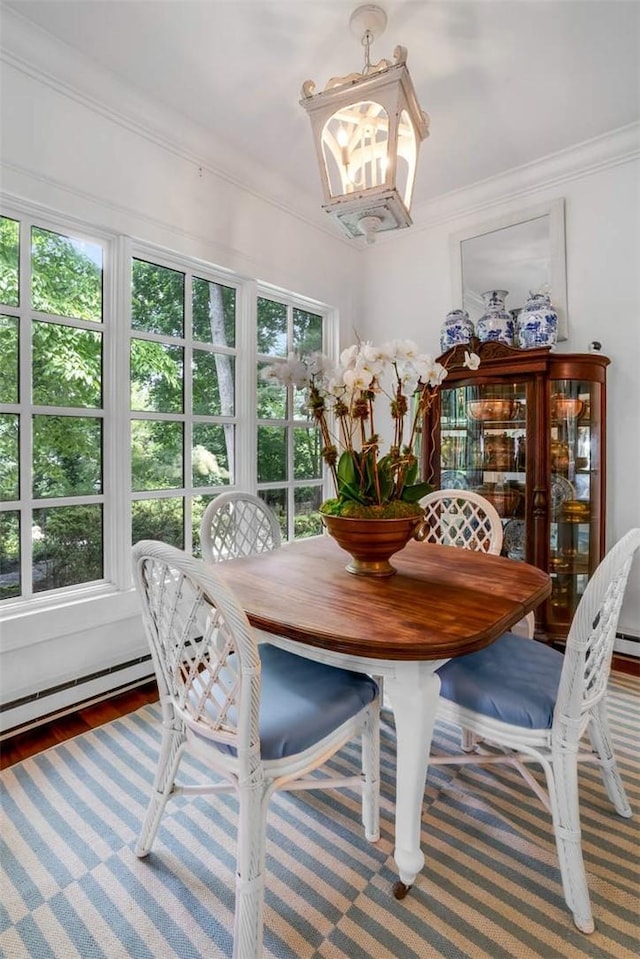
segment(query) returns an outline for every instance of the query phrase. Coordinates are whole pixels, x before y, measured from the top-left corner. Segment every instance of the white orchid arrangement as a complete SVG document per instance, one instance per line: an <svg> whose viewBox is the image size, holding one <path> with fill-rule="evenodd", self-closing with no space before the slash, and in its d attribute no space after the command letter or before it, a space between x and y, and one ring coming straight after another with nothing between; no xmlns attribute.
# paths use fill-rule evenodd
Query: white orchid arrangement
<svg viewBox="0 0 640 959"><path fill-rule="evenodd" d="M418 481L418 462L415 449L423 418L447 374L447 369L429 354L421 353L413 340L393 340L379 348L367 342L359 342L342 351L338 366L320 352L301 357L291 352L285 360L276 360L263 370L262 378L307 391L308 408L320 431L323 457L333 477L337 497L322 504L321 512L347 516L396 517L421 513L418 502L431 488L427 483ZM374 404L379 397L387 397L394 433L388 452L382 455L374 420ZM476 354L465 351L464 366L476 370L481 360Z"/></svg>

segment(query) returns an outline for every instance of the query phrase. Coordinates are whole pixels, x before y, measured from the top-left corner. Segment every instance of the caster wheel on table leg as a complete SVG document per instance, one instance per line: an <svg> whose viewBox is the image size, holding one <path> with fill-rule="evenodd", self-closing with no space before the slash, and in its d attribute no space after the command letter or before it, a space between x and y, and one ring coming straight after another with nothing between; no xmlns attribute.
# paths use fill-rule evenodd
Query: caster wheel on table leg
<svg viewBox="0 0 640 959"><path fill-rule="evenodd" d="M393 895L396 900L400 900L404 899L412 887L411 885L407 885L400 880L398 880L394 883L393 890Z"/></svg>

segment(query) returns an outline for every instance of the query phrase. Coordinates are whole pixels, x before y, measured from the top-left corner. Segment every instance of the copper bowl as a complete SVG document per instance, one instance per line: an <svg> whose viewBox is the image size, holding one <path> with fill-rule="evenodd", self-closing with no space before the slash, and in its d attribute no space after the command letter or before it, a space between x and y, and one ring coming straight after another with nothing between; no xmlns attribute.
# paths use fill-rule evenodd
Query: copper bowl
<svg viewBox="0 0 640 959"><path fill-rule="evenodd" d="M512 487L504 487L493 484L485 484L478 488L477 492L494 506L496 510L501 517L509 517L514 515L520 504L522 494L519 490Z"/></svg>
<svg viewBox="0 0 640 959"><path fill-rule="evenodd" d="M551 406L552 416L556 419L578 419L582 415L584 408L584 404L582 400L572 397L568 397L562 394L553 394L551 402Z"/></svg>
<svg viewBox="0 0 640 959"><path fill-rule="evenodd" d="M467 401L467 414L471 419L482 422L499 421L510 420L516 418L520 411L520 403L514 399L496 397Z"/></svg>

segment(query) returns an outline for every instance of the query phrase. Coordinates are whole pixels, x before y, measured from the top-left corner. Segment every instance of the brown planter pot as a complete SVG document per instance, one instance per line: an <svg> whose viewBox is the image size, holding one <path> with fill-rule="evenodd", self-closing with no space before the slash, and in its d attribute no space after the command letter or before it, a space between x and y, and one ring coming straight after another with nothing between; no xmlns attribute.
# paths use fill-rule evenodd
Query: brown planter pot
<svg viewBox="0 0 640 959"><path fill-rule="evenodd" d="M394 575L397 571L389 561L390 557L405 547L422 521L421 515L388 519L363 519L320 514L328 532L345 551L352 557L352 561L345 567L347 571L356 575L383 577Z"/></svg>

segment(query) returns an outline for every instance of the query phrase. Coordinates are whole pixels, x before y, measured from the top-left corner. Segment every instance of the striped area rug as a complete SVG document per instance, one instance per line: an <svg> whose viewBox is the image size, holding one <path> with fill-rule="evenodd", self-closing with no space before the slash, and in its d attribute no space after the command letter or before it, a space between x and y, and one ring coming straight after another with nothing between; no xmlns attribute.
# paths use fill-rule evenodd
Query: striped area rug
<svg viewBox="0 0 640 959"><path fill-rule="evenodd" d="M623 959L639 955L638 894L638 819L620 820L609 806L597 770L589 765L580 771L583 842L597 932L587 937L576 931L562 897L548 815L515 772L497 767L436 767L430 772L425 793L422 840L428 862L410 894L399 903L389 893L395 876L393 858L394 733L390 714L385 711L382 732L382 836L377 844L367 844L360 825L358 796L344 791L277 795L270 806L264 956L271 959L542 959L589 957ZM234 900L235 800L230 796L174 800L168 809L151 855L139 861L132 852L153 775L158 741L158 708L155 704L7 769L2 775L3 822L1 842L0 956L11 959L220 959L231 955ZM621 770L632 806L640 810L640 683L618 674L612 681L610 712ZM452 752L458 739L454 729L441 724L435 730L434 753ZM359 765L358 747L348 747L336 759L334 766L347 772ZM198 782L202 770L193 762L183 764L183 779Z"/></svg>

